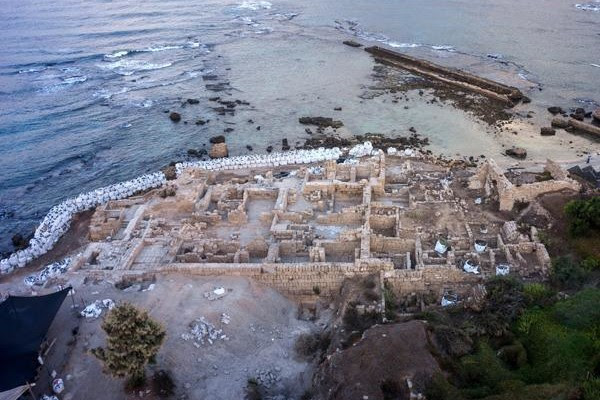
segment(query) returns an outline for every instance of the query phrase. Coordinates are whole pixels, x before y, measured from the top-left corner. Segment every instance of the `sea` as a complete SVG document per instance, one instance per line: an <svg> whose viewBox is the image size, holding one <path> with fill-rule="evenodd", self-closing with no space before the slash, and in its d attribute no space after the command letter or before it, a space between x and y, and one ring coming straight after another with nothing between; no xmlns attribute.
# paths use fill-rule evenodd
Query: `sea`
<svg viewBox="0 0 600 400"><path fill-rule="evenodd" d="M322 115L340 118L352 134L378 132L390 135L406 134L406 127L416 125L438 150L454 154L476 152L494 148L494 138L486 134L486 127L469 116L421 102L406 110L381 101L367 101L362 94L371 87L374 62L366 52L340 44L348 39L391 48L518 86L528 94L540 110L550 105L596 107L600 102L600 0L547 0L533 1L511 0L202 0L5 0L0 8L0 215L0 252L10 252L13 233L30 234L51 206L80 192L157 170L171 162L189 158L188 149L208 150L210 137L226 133L230 154L263 153L268 145L279 151L283 137L293 146L310 137L297 117ZM216 110L214 97L240 101L233 114ZM172 110L180 113L183 120L176 124L167 117ZM199 104L189 104L186 99L199 99Z"/></svg>

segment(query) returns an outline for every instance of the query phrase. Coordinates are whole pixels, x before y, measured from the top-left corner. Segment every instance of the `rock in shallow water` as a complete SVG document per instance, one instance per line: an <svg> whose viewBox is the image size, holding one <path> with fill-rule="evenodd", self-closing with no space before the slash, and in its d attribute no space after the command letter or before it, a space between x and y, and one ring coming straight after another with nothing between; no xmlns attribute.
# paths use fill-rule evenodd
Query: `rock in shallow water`
<svg viewBox="0 0 600 400"><path fill-rule="evenodd" d="M228 149L226 144L222 142L221 143L217 143L213 144L209 153L210 158L214 159L217 158L221 158L228 157Z"/></svg>
<svg viewBox="0 0 600 400"><path fill-rule="evenodd" d="M552 127L563 129L566 129L569 125L567 120L560 118L553 118L551 122Z"/></svg>
<svg viewBox="0 0 600 400"><path fill-rule="evenodd" d="M549 127L542 127L540 132L542 136L552 136L556 134L556 132L553 128Z"/></svg>
<svg viewBox="0 0 600 400"><path fill-rule="evenodd" d="M527 151L522 148L517 147L506 150L506 155L519 159L525 159L527 155Z"/></svg>
<svg viewBox="0 0 600 400"><path fill-rule="evenodd" d="M301 124L315 125L324 128L326 127L339 128L343 126L342 121L337 121L332 118L326 117L302 117L298 119Z"/></svg>
<svg viewBox="0 0 600 400"><path fill-rule="evenodd" d="M179 122L181 119L181 115L179 113L175 112L171 112L169 115L169 118L174 122Z"/></svg>

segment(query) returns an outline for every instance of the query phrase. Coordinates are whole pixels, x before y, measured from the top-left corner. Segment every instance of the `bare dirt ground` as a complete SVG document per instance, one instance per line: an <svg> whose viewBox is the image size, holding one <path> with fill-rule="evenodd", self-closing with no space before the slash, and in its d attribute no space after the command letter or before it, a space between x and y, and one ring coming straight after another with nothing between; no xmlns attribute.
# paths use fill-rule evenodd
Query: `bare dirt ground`
<svg viewBox="0 0 600 400"><path fill-rule="evenodd" d="M88 320L77 315L82 305L109 298L117 303L126 301L146 310L167 329L167 337L157 357L157 364L148 369L148 376L158 369L168 370L174 379L176 386L174 399L242 399L249 379L266 382L265 394L288 399L297 399L310 387L313 370L309 363L301 360L295 355L294 344L299 335L316 329L314 323L298 319L298 305L274 290L257 284L245 278L229 277L191 277L174 275L158 278L152 290L147 290L149 283L123 290L115 288L114 284L106 281L74 283L76 294L66 299L49 332L49 340L56 338L56 342L47 360L47 371L42 370L37 389L39 395L50 392L46 376L53 369L65 380L65 390L60 398L65 400L82 399L102 399L159 398L150 390L128 394L123 391L124 382L103 373L101 364L88 350L104 344L105 337L101 324L106 311L98 319ZM202 316L229 338L195 346L193 340L183 340L181 335L190 332L190 323ZM204 293L213 291L218 286L226 289L225 297L215 300L205 298ZM230 317L230 324L223 323L221 319L224 313Z"/></svg>
<svg viewBox="0 0 600 400"><path fill-rule="evenodd" d="M345 350L335 353L322 364L316 376L317 390L319 398L338 399L362 399L409 398L409 394L405 392L405 381L406 377L430 376L441 369L429 349L425 322L413 320L408 322L388 325L377 325L367 330L359 342Z"/></svg>

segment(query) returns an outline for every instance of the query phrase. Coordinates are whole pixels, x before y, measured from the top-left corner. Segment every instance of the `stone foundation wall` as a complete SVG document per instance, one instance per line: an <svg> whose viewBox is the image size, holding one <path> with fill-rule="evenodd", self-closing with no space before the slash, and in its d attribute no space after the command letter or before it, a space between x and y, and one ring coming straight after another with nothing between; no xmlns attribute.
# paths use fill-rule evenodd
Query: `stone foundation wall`
<svg viewBox="0 0 600 400"><path fill-rule="evenodd" d="M291 263L286 265L269 263L261 264L205 264L193 263L183 264L179 263L167 265L156 270L157 273L171 273L176 272L190 275L211 276L241 276L250 278L279 290L289 295L296 296L314 296L317 287L321 296L333 296L338 294L344 279L359 276L366 276L374 273L378 273L382 265L378 263L305 263L295 264Z"/></svg>
<svg viewBox="0 0 600 400"><path fill-rule="evenodd" d="M442 294L445 289L450 288L454 289L465 286L469 286L481 282L483 278L479 276L465 273L457 268L449 266L426 266L418 270L398 270L388 271L384 273L384 278L387 283L394 293L400 296L410 293L425 293L432 292Z"/></svg>

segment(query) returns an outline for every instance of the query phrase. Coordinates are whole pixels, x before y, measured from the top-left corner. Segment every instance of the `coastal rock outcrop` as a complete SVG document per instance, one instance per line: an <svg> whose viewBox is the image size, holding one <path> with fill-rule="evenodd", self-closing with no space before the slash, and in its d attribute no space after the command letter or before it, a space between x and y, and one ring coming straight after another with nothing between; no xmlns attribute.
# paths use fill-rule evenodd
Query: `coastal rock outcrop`
<svg viewBox="0 0 600 400"><path fill-rule="evenodd" d="M595 110L592 115L593 120L597 122L600 122L600 108L599 108Z"/></svg>

